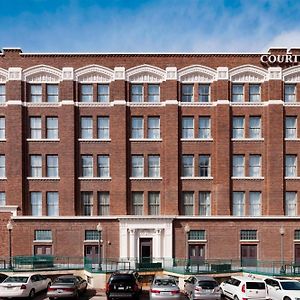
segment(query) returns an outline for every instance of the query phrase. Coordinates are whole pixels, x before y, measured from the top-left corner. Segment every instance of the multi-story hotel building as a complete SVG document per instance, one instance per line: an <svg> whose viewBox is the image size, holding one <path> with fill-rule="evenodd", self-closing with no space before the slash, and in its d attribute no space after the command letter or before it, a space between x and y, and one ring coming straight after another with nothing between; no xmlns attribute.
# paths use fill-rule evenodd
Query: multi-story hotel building
<svg viewBox="0 0 300 300"><path fill-rule="evenodd" d="M300 230L298 197L300 193L300 131L298 123L300 116L300 49L273 49L267 53L245 54L95 54L24 53L19 49L4 49L0 55L0 257L9 256L7 222L12 220L12 255L51 254L57 256L98 256L98 231L101 235L101 256L121 259L149 257L153 258L236 259L279 260L300 261Z"/></svg>

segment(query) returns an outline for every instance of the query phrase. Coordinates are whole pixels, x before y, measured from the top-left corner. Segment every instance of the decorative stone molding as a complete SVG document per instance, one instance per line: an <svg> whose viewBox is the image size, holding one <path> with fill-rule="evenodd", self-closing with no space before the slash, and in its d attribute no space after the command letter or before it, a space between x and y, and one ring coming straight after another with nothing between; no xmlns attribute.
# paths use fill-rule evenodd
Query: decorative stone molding
<svg viewBox="0 0 300 300"><path fill-rule="evenodd" d="M228 80L229 78L229 74L228 67L218 67L217 70L217 80Z"/></svg>
<svg viewBox="0 0 300 300"><path fill-rule="evenodd" d="M25 69L23 73L23 77L24 81L32 83L40 83L47 82L51 83L55 82L56 83L60 82L62 79L62 71L56 68L50 66L44 65L39 65L37 66L31 67L27 69Z"/></svg>
<svg viewBox="0 0 300 300"><path fill-rule="evenodd" d="M167 67L166 70L166 80L177 80L177 68L175 67Z"/></svg>
<svg viewBox="0 0 300 300"><path fill-rule="evenodd" d="M98 65L89 65L76 70L75 71L75 80L79 82L86 83L108 83L114 80L114 71L106 67L105 67Z"/></svg>
<svg viewBox="0 0 300 300"><path fill-rule="evenodd" d="M8 80L20 80L18 81L22 80L22 68L16 67L12 67L8 69Z"/></svg>
<svg viewBox="0 0 300 300"><path fill-rule="evenodd" d="M144 64L146 65L142 65L131 68L126 71L126 80L130 82L137 83L145 83L143 82L152 83L159 83L166 80L166 74L165 70L161 69L162 68Z"/></svg>
<svg viewBox="0 0 300 300"><path fill-rule="evenodd" d="M62 80L74 80L74 69L71 67L64 67L62 70Z"/></svg>
<svg viewBox="0 0 300 300"><path fill-rule="evenodd" d="M125 68L123 67L115 67L114 70L114 80L125 80Z"/></svg>
<svg viewBox="0 0 300 300"><path fill-rule="evenodd" d="M201 82L208 83L213 81L217 79L217 74L216 70L205 66L197 65L193 65L180 69L178 72L178 80L181 82L186 83Z"/></svg>
<svg viewBox="0 0 300 300"><path fill-rule="evenodd" d="M284 70L283 70L282 74L283 78L283 81L289 83L295 83L300 82L300 66L293 66L295 67L288 68Z"/></svg>
<svg viewBox="0 0 300 300"><path fill-rule="evenodd" d="M271 80L281 80L282 78L282 68L280 67L272 67L268 68L268 79Z"/></svg>
<svg viewBox="0 0 300 300"><path fill-rule="evenodd" d="M237 67L229 71L229 77L232 82L263 82L267 80L267 78L268 72L264 69L256 66L250 65L244 65Z"/></svg>
<svg viewBox="0 0 300 300"><path fill-rule="evenodd" d="M5 83L8 79L8 71L4 69L0 68L0 83Z"/></svg>

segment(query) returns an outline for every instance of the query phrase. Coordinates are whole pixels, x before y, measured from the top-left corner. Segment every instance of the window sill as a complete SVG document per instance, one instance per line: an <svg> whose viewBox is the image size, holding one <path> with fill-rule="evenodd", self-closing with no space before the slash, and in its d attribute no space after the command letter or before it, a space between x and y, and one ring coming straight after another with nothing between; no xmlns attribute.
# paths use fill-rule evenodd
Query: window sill
<svg viewBox="0 0 300 300"><path fill-rule="evenodd" d="M99 240L84 240L84 243L99 243Z"/></svg>
<svg viewBox="0 0 300 300"><path fill-rule="evenodd" d="M5 137L4 139L0 139L0 142L6 142L6 141Z"/></svg>
<svg viewBox="0 0 300 300"><path fill-rule="evenodd" d="M128 179L133 180L162 180L162 177L131 177Z"/></svg>
<svg viewBox="0 0 300 300"><path fill-rule="evenodd" d="M164 104L164 102L160 102L161 101L157 102L128 102L127 105L131 107L131 106L136 107L142 107L147 106L145 107L152 106L163 106Z"/></svg>
<svg viewBox="0 0 300 300"><path fill-rule="evenodd" d="M110 177L78 177L78 180L88 181L91 180L97 180L102 181L109 180L113 179Z"/></svg>
<svg viewBox="0 0 300 300"><path fill-rule="evenodd" d="M155 139L146 138L140 139L130 138L129 141L132 142L161 142L162 140L161 138Z"/></svg>
<svg viewBox="0 0 300 300"><path fill-rule="evenodd" d="M264 177L248 177L242 176L244 177L231 177L232 180L264 180Z"/></svg>
<svg viewBox="0 0 300 300"><path fill-rule="evenodd" d="M205 177L204 176L202 177L180 177L181 180L213 180L213 177L209 176Z"/></svg>
<svg viewBox="0 0 300 300"><path fill-rule="evenodd" d="M188 242L191 243L207 243L207 239L188 239Z"/></svg>
<svg viewBox="0 0 300 300"><path fill-rule="evenodd" d="M239 241L242 243L248 243L248 242L252 243L253 242L257 243L260 241L256 239L254 240L250 239L244 240L244 239Z"/></svg>
<svg viewBox="0 0 300 300"><path fill-rule="evenodd" d="M300 177L285 177L285 180L300 180Z"/></svg>
<svg viewBox="0 0 300 300"><path fill-rule="evenodd" d="M215 105L216 102L193 102L195 101L188 102L184 102L180 101L179 104L181 106L211 106Z"/></svg>
<svg viewBox="0 0 300 300"><path fill-rule="evenodd" d="M7 180L7 177L0 177L0 181L5 180Z"/></svg>
<svg viewBox="0 0 300 300"><path fill-rule="evenodd" d="M293 141L300 142L300 138L285 138L285 141Z"/></svg>
<svg viewBox="0 0 300 300"><path fill-rule="evenodd" d="M35 240L32 242L37 243L51 243L54 241L50 240Z"/></svg>
<svg viewBox="0 0 300 300"><path fill-rule="evenodd" d="M33 139L30 138L26 139L28 142L60 142L60 139Z"/></svg>
<svg viewBox="0 0 300 300"><path fill-rule="evenodd" d="M212 142L213 140L213 138L206 138L208 139L200 138L181 138L180 140L183 142Z"/></svg>
<svg viewBox="0 0 300 300"><path fill-rule="evenodd" d="M110 139L87 139L79 138L78 141L81 142L109 142L112 140Z"/></svg>
<svg viewBox="0 0 300 300"><path fill-rule="evenodd" d="M35 180L50 181L56 181L60 180L60 177L27 177L27 180Z"/></svg>
<svg viewBox="0 0 300 300"><path fill-rule="evenodd" d="M241 139L236 138L232 138L231 141L234 142L259 142L264 141L264 138L256 138L258 139L250 138L239 138Z"/></svg>

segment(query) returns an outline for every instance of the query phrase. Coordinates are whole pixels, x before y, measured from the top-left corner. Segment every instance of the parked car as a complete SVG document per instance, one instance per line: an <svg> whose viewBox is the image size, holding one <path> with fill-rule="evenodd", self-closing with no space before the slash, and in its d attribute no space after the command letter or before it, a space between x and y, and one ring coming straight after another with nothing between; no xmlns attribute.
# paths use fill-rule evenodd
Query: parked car
<svg viewBox="0 0 300 300"><path fill-rule="evenodd" d="M0 298L6 298L25 297L34 298L35 294L39 292L48 288L51 283L51 279L46 277L39 274L27 275L13 275L6 278L0 285Z"/></svg>
<svg viewBox="0 0 300 300"><path fill-rule="evenodd" d="M47 292L47 298L48 296L50 300L57 298L61 298L70 297L77 298L86 291L88 285L86 280L79 276L67 275L63 275L65 276L60 276L56 278L48 289Z"/></svg>
<svg viewBox="0 0 300 300"><path fill-rule="evenodd" d="M180 299L180 289L177 284L174 278L171 277L166 275L165 276L161 275L163 276L156 276L151 284L149 292L150 300L165 300Z"/></svg>
<svg viewBox="0 0 300 300"><path fill-rule="evenodd" d="M221 297L221 291L219 286L217 282L214 278L208 276L204 276L196 275L194 276L190 276L188 279L184 280L185 284L184 285L184 292L188 297L190 300L197 299L204 299L219 300Z"/></svg>
<svg viewBox="0 0 300 300"><path fill-rule="evenodd" d="M265 281L248 277L238 276L232 276L231 278L221 283L220 287L222 295L226 296L231 299L237 300L241 300L245 299L250 300L263 300L267 299L267 294Z"/></svg>
<svg viewBox="0 0 300 300"><path fill-rule="evenodd" d="M141 278L138 274L137 272L114 272L110 277L107 283L106 290L107 299L120 298L128 298L136 300L139 299L142 292L142 287Z"/></svg>
<svg viewBox="0 0 300 300"><path fill-rule="evenodd" d="M8 276L5 274L0 273L0 283L4 281Z"/></svg>
<svg viewBox="0 0 300 300"><path fill-rule="evenodd" d="M300 282L296 280L289 279L283 278L266 278L264 280L267 286L267 294L270 299L275 300L289 300L300 299Z"/></svg>

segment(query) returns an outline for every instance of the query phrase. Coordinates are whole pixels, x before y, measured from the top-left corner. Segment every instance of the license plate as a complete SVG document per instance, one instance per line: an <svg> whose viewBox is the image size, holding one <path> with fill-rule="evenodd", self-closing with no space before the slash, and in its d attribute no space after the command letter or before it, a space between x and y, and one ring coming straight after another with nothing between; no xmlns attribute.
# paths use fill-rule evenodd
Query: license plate
<svg viewBox="0 0 300 300"><path fill-rule="evenodd" d="M161 295L172 295L172 293L170 292L160 292Z"/></svg>
<svg viewBox="0 0 300 300"><path fill-rule="evenodd" d="M118 290L124 290L126 288L122 287L119 287Z"/></svg>

